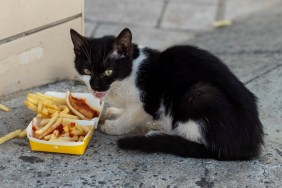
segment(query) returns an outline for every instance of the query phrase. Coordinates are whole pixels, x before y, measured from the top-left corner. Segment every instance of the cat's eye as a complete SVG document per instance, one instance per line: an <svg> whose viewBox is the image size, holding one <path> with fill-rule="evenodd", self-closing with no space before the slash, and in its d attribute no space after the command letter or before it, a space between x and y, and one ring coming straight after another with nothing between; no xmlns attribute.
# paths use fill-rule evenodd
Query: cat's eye
<svg viewBox="0 0 282 188"><path fill-rule="evenodd" d="M106 76L111 76L113 72L111 69L109 69L105 71L104 74Z"/></svg>
<svg viewBox="0 0 282 188"><path fill-rule="evenodd" d="M91 74L91 71L89 69L85 68L86 69L83 69L84 74L89 75Z"/></svg>

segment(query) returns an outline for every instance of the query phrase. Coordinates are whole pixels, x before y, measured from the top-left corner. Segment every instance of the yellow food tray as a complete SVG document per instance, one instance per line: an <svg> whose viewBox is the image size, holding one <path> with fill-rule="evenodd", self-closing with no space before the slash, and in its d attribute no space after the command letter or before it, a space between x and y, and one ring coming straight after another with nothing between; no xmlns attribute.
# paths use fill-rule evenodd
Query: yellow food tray
<svg viewBox="0 0 282 188"><path fill-rule="evenodd" d="M31 150L36 151L48 152L61 153L70 154L83 155L87 146L93 135L94 131L97 127L97 126L99 120L99 116L98 118L94 118L91 120L74 120L74 123L75 122L82 126L92 126L92 127L84 139L83 142L56 142L46 141L34 138L33 136L32 123L33 120L36 125L39 119L35 117L30 123L27 128L27 136L29 140L30 144ZM85 98L88 104L100 110L100 114L101 114L103 106L103 104L101 104L100 100L96 98L92 95L88 93L72 93L73 96L80 98ZM58 97L62 97L62 98L66 96L66 93L52 92L46 92L45 94L52 96Z"/></svg>
<svg viewBox="0 0 282 188"><path fill-rule="evenodd" d="M81 120L74 120L74 122L75 122L82 126L92 126L92 127L84 139L83 142L55 142L40 140L33 137L32 125L32 121L27 128L27 134L30 144L32 150L35 151L51 152L60 153L73 154L82 155L85 151L86 148L88 144L91 139L98 122L97 119L95 119L91 121ZM35 118L32 120L36 123L39 119Z"/></svg>

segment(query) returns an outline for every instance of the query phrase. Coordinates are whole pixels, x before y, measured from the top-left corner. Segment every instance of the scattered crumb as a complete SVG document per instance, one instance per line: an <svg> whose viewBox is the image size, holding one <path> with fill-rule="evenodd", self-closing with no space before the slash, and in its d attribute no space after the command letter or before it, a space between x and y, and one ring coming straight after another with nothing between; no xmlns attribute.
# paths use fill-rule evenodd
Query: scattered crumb
<svg viewBox="0 0 282 188"><path fill-rule="evenodd" d="M219 20L214 22L214 27L219 28L232 25L232 21L230 20Z"/></svg>
<svg viewBox="0 0 282 188"><path fill-rule="evenodd" d="M6 112L10 111L10 109L2 104L0 104L0 109Z"/></svg>

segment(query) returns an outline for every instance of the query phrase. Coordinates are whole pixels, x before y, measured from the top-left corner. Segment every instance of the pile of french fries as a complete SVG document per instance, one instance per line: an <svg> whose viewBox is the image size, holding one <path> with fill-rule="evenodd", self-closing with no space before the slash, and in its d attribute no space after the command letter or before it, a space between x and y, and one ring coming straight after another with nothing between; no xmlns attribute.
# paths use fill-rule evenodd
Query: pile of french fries
<svg viewBox="0 0 282 188"><path fill-rule="evenodd" d="M37 117L38 123L32 122L33 136L38 139L41 139L47 141L68 142L66 141L76 142L83 141L85 137L91 129L91 126L82 126L75 122L75 120L79 120L80 118L72 113L66 103L66 98L61 98L50 96L40 93L29 93L26 100L24 102L25 106L37 113ZM26 129L24 130L19 129L1 137L0 138L0 144L4 143L14 138L19 137L21 138L26 137L27 134ZM1 109L8 111L10 110L2 105L0 105Z"/></svg>
<svg viewBox="0 0 282 188"><path fill-rule="evenodd" d="M59 141L63 142L68 141L74 141L72 142L82 141L87 134L91 128L91 126L82 126L74 121L79 119L79 117L73 114L68 107L66 103L66 98L61 98L50 96L40 93L34 93L36 94L29 93L24 103L28 108L37 113L37 117L39 121L37 124L33 122L32 126L34 133L34 138L41 139L47 141Z"/></svg>
<svg viewBox="0 0 282 188"><path fill-rule="evenodd" d="M23 102L28 108L37 113L37 117L40 118L49 118L53 117L56 113L58 113L59 117L64 118L75 119L79 119L79 117L72 114L72 113L66 104L66 100L65 98L61 98L50 96L40 93L36 93L34 94L30 93L27 95L27 99Z"/></svg>
<svg viewBox="0 0 282 188"><path fill-rule="evenodd" d="M58 113L57 113L50 119L40 119L38 123L32 122L32 128L34 132L34 137L38 139L42 139L46 141L63 142L70 141L75 142L79 141L83 141L86 135L87 135L91 128L91 126L84 126L80 125L72 120L74 119L62 118L58 117Z"/></svg>

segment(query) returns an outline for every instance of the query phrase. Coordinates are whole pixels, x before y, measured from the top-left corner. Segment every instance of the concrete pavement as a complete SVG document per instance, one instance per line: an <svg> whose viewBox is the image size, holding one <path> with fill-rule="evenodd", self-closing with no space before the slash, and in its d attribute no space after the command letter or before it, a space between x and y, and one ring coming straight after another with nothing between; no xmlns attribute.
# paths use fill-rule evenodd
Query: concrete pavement
<svg viewBox="0 0 282 188"><path fill-rule="evenodd" d="M185 40L192 38L200 33L214 29L214 21L219 20L228 19L235 20L239 18L274 6L281 2L281 0L194 0L140 0L136 1L128 0L85 0L85 36L91 36L100 37L106 34L113 34L117 35L124 27L129 27L133 32L133 41L144 46L149 46L155 48L162 49L173 44L181 43Z"/></svg>
<svg viewBox="0 0 282 188"><path fill-rule="evenodd" d="M282 100L281 96L282 90L282 24L281 20L282 14L282 5L281 5L253 14L249 17L236 18L236 24L223 29L196 33L197 36L189 40L184 38L182 42L196 45L211 51L224 60L235 73L246 85L253 92L259 97L259 103L261 119L264 125L266 135L264 148L261 156L257 159L251 161L235 162L221 162L213 160L189 159L162 154L147 154L136 152L128 152L117 149L115 142L118 137L106 135L96 131L84 155L80 156L35 152L31 151L27 139L15 139L0 146L0 177L1 187L274 187L282 187L282 130L281 126L282 120ZM12 108L9 113L0 112L0 119L1 135L19 128L25 128L34 115L27 109L22 104L28 92L45 91L51 90L56 91L63 91L70 90L80 92L87 91L85 86L75 81L64 81L1 97L0 102ZM171 32L160 28L150 28L157 34L159 29L163 32ZM111 24L109 24L107 31L111 31ZM156 41L155 45L165 45ZM151 25L148 20L146 28ZM164 1L156 0L156 4ZM174 0L175 3L182 0ZM192 31L184 31L189 33Z"/></svg>

